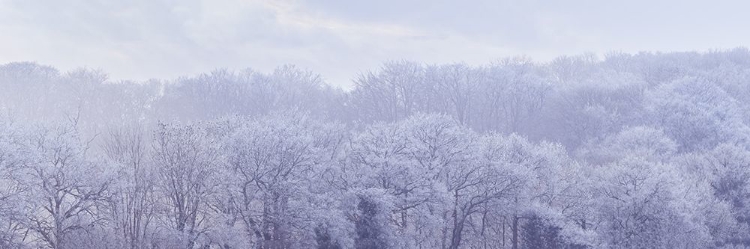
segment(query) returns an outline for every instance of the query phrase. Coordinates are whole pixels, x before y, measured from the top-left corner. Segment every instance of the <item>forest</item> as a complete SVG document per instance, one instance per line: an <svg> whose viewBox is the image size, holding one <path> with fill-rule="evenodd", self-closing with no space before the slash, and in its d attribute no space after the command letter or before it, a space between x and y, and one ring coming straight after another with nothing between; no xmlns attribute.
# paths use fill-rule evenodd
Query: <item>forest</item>
<svg viewBox="0 0 750 249"><path fill-rule="evenodd" d="M270 72L224 69L169 80L111 81L103 70L84 68L66 71L32 62L17 62L0 65L0 248L113 248L262 249L309 248L329 249L432 248L750 248L750 50L743 48L701 52L659 52L584 54L538 62L526 57L503 58L483 65L429 64L404 60L387 61L378 67L353 75L349 88L334 87L322 75L291 65L282 65Z"/></svg>

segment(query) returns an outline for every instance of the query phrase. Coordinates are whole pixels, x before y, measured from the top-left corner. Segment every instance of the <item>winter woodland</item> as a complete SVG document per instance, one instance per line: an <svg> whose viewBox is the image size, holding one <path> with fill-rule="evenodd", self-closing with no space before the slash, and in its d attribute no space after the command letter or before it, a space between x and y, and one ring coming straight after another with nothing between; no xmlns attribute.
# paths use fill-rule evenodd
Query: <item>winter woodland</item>
<svg viewBox="0 0 750 249"><path fill-rule="evenodd" d="M351 89L332 87L321 75L288 64L270 72L224 69L176 79L139 82L109 80L106 71L85 68L64 72L49 66L26 62L0 64L0 248L225 248L364 248L743 248L750 245L750 50L741 48L720 51L563 56L545 63L522 57L501 59L484 65L450 64L435 65L409 61L391 61L352 77Z"/></svg>

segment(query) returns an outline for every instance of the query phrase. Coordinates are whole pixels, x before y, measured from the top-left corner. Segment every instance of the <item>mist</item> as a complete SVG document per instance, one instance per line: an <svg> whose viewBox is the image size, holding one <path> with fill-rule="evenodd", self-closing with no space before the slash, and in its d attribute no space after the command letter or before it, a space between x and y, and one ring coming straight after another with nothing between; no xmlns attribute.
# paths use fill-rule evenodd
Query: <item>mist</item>
<svg viewBox="0 0 750 249"><path fill-rule="evenodd" d="M317 248L321 249L442 248L750 248L750 51L742 44L750 38L741 30L750 23L741 3L719 2L706 7L699 3L634 2L630 4L513 2L509 1L340 3L321 1L102 1L0 1L0 248L202 248Z"/></svg>

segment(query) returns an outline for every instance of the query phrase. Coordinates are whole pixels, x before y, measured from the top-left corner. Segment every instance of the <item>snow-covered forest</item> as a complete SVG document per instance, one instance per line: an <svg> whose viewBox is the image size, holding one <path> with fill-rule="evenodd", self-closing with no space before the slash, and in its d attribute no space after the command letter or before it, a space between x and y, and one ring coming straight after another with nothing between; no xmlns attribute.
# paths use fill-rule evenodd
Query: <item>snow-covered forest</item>
<svg viewBox="0 0 750 249"><path fill-rule="evenodd" d="M108 80L107 72L88 68L66 71L30 62L0 64L0 248L329 248L743 248L750 245L750 49L741 48L717 51L563 56L545 63L522 57L501 59L484 65L450 64L435 65L411 61L391 61L352 77L352 89L332 88L320 74L287 64L269 72L224 69L175 79L138 82Z"/></svg>

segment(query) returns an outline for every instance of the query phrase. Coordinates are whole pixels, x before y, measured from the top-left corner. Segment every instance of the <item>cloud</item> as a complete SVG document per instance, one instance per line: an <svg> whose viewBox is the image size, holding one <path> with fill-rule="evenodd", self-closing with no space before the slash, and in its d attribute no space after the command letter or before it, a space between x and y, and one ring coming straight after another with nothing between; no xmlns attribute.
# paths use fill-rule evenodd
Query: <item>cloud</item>
<svg viewBox="0 0 750 249"><path fill-rule="evenodd" d="M709 5L699 1L651 1L639 0L614 3L588 0L548 1L473 0L469 1L427 0L340 1L320 0L149 0L115 1L97 0L43 1L0 0L0 63L27 60L48 64L67 70L80 66L101 68L110 73L112 79L172 78L204 72L220 67L239 69L250 67L265 72L283 64L295 64L322 74L332 84L346 86L358 72L377 68L384 60L407 59L430 63L466 62L472 64L484 63L504 56L527 55L540 60L547 60L559 55L616 50L631 52L642 50L700 50L740 46L750 38L742 29L750 20L742 11L750 6L739 1L718 1Z"/></svg>

